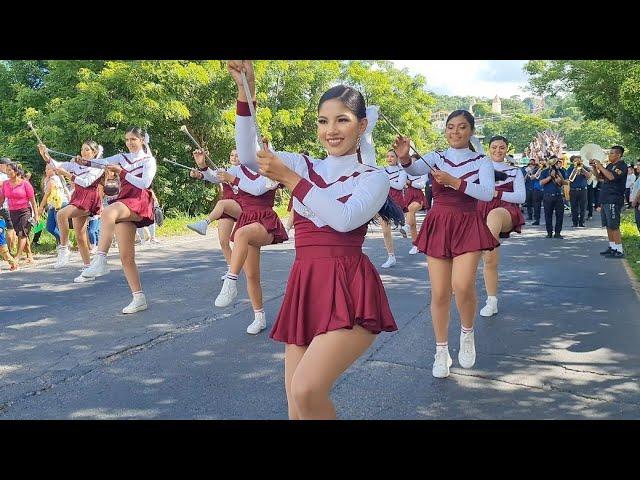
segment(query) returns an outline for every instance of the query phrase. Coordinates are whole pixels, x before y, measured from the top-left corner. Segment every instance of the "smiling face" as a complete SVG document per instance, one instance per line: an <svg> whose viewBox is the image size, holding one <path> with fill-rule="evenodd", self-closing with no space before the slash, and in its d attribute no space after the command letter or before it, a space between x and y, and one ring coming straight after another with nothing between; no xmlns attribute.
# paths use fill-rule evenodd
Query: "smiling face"
<svg viewBox="0 0 640 480"><path fill-rule="evenodd" d="M350 155L356 153L357 145L359 136L363 134L367 126L367 122L366 118L359 120L353 112L338 99L330 99L321 104L318 114L317 134L320 141L330 155L335 156L339 156Z"/></svg>
<svg viewBox="0 0 640 480"><path fill-rule="evenodd" d="M97 152L94 152L89 145L85 143L85 144L82 145L81 152L81 156L83 160L91 160L95 158Z"/></svg>
<svg viewBox="0 0 640 480"><path fill-rule="evenodd" d="M398 161L397 156L394 151L390 150L392 151L387 152L386 159L389 166L396 166Z"/></svg>
<svg viewBox="0 0 640 480"><path fill-rule="evenodd" d="M237 149L236 151L235 149L231 151L229 159L231 164L231 165L235 166L240 164L239 158L238 156Z"/></svg>
<svg viewBox="0 0 640 480"><path fill-rule="evenodd" d="M446 129L445 132L447 141L451 147L459 149L468 148L469 144L469 140L474 131L469 122L463 115L459 115L450 119L446 125Z"/></svg>
<svg viewBox="0 0 640 480"><path fill-rule="evenodd" d="M139 152L142 148L143 144L143 139L131 132L125 133L125 142L128 149L130 153L135 153Z"/></svg>
<svg viewBox="0 0 640 480"><path fill-rule="evenodd" d="M493 161L498 162L503 162L507 154L508 148L507 144L502 140L494 140L489 147L490 156Z"/></svg>

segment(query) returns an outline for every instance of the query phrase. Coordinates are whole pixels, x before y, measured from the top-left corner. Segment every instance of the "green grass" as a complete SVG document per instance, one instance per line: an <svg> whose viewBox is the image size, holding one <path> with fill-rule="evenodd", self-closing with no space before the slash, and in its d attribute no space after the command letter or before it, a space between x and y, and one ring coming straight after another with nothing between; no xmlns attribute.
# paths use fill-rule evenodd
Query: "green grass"
<svg viewBox="0 0 640 480"><path fill-rule="evenodd" d="M640 280L640 263L636 263L640 260L640 238L637 227L635 223L634 212L629 209L622 214L622 220L620 229L622 237L624 252L629 265L635 274L637 279Z"/></svg>

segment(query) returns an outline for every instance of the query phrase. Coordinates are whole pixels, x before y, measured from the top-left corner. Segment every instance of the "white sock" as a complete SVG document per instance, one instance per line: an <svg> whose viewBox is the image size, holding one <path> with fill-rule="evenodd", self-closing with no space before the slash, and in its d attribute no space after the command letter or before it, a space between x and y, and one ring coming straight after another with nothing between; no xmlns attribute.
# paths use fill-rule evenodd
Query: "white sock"
<svg viewBox="0 0 640 480"><path fill-rule="evenodd" d="M493 301L491 302L497 303L498 299L497 300L497 296L488 296L487 299L487 304L489 301Z"/></svg>
<svg viewBox="0 0 640 480"><path fill-rule="evenodd" d="M467 328L463 326L461 326L461 330L463 334L469 334L473 332L474 331L473 327L469 328Z"/></svg>
<svg viewBox="0 0 640 480"><path fill-rule="evenodd" d="M133 292L133 294L132 294L134 298L139 297L144 295L143 291L135 291L137 292Z"/></svg>
<svg viewBox="0 0 640 480"><path fill-rule="evenodd" d="M234 282L237 281L238 275L232 274L229 270L226 276L226 280L227 279L234 281Z"/></svg>
<svg viewBox="0 0 640 480"><path fill-rule="evenodd" d="M609 245L611 249L615 249L616 245L615 243L610 241L609 244Z"/></svg>
<svg viewBox="0 0 640 480"><path fill-rule="evenodd" d="M620 252L623 253L623 248L622 244L616 244L614 248Z"/></svg>
<svg viewBox="0 0 640 480"><path fill-rule="evenodd" d="M441 342L443 343L437 342L436 345L436 352L444 351L448 351L448 342Z"/></svg>

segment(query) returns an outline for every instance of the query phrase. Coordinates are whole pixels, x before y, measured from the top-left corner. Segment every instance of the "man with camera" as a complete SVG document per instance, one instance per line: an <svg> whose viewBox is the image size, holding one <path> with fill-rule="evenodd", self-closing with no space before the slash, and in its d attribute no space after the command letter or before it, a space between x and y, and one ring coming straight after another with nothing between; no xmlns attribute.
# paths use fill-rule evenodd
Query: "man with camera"
<svg viewBox="0 0 640 480"><path fill-rule="evenodd" d="M594 171L602 181L599 197L601 208L602 225L607 228L607 232L609 243L609 247L600 254L610 258L624 258L624 253L621 239L620 228L621 211L624 203L624 199L628 166L622 159L624 152L624 147L616 145L611 148L608 154L609 163L605 168L600 161L594 159L590 160L590 164L594 169Z"/></svg>
<svg viewBox="0 0 640 480"><path fill-rule="evenodd" d="M589 168L584 166L580 156L575 155L570 157L571 166L567 172L569 181L571 210L573 227L586 227L584 223L587 203L588 200L587 185L592 176Z"/></svg>
<svg viewBox="0 0 640 480"><path fill-rule="evenodd" d="M549 159L548 163L549 167L542 171L540 178L540 184L543 189L543 201L545 216L545 222L547 233L547 238L553 238L562 239L561 230L562 230L564 210L563 195L563 186L566 182L566 173L562 166L562 160L554 155ZM555 211L556 223L554 236L553 219L553 212Z"/></svg>

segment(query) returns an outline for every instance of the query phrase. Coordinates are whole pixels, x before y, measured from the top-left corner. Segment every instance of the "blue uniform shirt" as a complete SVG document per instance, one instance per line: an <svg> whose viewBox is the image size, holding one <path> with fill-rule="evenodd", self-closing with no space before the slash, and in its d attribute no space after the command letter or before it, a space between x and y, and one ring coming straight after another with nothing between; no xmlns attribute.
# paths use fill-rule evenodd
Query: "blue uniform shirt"
<svg viewBox="0 0 640 480"><path fill-rule="evenodd" d="M562 194L562 187L556 185L554 181L551 181L542 186L542 189L545 194ZM549 177L550 169L547 168L541 173L540 180L544 180L544 179ZM558 169L559 174L566 179L566 174L565 170L561 168L562 169Z"/></svg>
<svg viewBox="0 0 640 480"><path fill-rule="evenodd" d="M576 177L574 181L570 183L570 189L586 188L588 183L586 178L583 174L579 173ZM569 178L574 169L573 165L567 170L567 178ZM583 165L583 169L582 173L584 173L585 168Z"/></svg>

